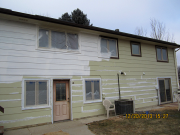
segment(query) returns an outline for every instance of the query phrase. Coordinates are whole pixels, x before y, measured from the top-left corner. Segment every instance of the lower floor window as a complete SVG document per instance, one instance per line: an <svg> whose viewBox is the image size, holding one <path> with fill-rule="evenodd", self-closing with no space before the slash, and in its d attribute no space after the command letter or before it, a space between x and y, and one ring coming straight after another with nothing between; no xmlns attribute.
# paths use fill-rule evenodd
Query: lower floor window
<svg viewBox="0 0 180 135"><path fill-rule="evenodd" d="M32 106L44 105L48 105L48 81L46 80L25 80L24 85L25 93L24 97L25 95L25 102L24 100L25 104L23 104L27 107Z"/></svg>
<svg viewBox="0 0 180 135"><path fill-rule="evenodd" d="M100 81L98 80L85 80L85 99L86 101L99 100L101 99L101 95L99 94L101 94L100 91Z"/></svg>

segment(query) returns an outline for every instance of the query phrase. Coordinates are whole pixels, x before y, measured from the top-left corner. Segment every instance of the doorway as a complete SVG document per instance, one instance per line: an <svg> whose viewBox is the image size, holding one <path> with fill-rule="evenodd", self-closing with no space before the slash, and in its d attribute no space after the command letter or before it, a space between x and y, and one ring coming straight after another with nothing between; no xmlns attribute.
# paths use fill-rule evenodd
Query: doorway
<svg viewBox="0 0 180 135"><path fill-rule="evenodd" d="M171 82L170 78L159 78L158 81L159 85L159 89L160 99L161 104L166 103L172 102L171 87L171 83L169 82Z"/></svg>
<svg viewBox="0 0 180 135"><path fill-rule="evenodd" d="M53 113L54 121L65 120L70 119L70 103L69 94L70 96L69 91L69 82L68 80L65 80L61 81L53 81Z"/></svg>

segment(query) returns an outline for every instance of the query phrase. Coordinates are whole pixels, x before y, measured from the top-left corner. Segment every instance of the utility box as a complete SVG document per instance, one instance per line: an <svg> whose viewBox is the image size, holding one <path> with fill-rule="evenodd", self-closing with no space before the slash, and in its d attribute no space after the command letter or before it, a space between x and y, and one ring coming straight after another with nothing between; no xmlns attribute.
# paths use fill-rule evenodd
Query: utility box
<svg viewBox="0 0 180 135"><path fill-rule="evenodd" d="M115 107L116 115L122 115L131 114L135 111L134 110L133 100L126 99L122 99L120 100L116 100L115 103Z"/></svg>

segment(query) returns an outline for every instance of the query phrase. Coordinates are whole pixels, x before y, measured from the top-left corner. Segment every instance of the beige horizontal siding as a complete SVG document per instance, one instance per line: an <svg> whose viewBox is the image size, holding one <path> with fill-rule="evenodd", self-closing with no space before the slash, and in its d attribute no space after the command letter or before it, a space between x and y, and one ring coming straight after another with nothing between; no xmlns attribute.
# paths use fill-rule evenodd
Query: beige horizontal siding
<svg viewBox="0 0 180 135"><path fill-rule="evenodd" d="M22 110L22 107L20 106L16 107L5 107L5 112L1 114L0 115L1 116L5 116L10 115L8 116L13 115L17 115L21 114L30 113L43 112L43 111L47 112L47 111L51 112L51 109L49 108L35 109Z"/></svg>
<svg viewBox="0 0 180 135"><path fill-rule="evenodd" d="M172 91L177 91L177 83L175 71L173 49L168 48L168 57L169 61L168 63L156 61L156 53L155 46L149 44L141 43L142 57L131 56L130 41L124 40L119 40L119 59L111 59L99 57L99 43L100 36L82 33L79 33L80 41L79 39L80 48L79 52L45 49L36 48L37 44L37 35L36 26L34 25L23 23L10 21L0 20L0 103L5 109L5 113L0 115L0 122L5 128L14 127L49 122L51 122L51 108L36 109L22 110L21 100L22 88L22 78L44 78L48 79L57 78L72 78L71 81L72 100L71 98L73 115L73 119L97 115L104 114L105 110L101 102L95 103L83 103L84 85L84 78L101 78L101 91L104 98L113 101L119 99L119 89L117 77L117 73L120 73L119 80L120 82L121 98L126 99L131 99L135 101L135 108L144 107L154 105L158 105L157 93L156 89L157 85L157 77L172 77ZM121 71L126 72L126 76L120 74ZM144 71L145 75L142 75Z"/></svg>
<svg viewBox="0 0 180 135"><path fill-rule="evenodd" d="M16 100L18 101L14 101L0 102L0 103L3 108L13 108L17 107L21 107L21 100ZM6 109L5 109L5 113L6 113ZM12 112L13 114L13 111Z"/></svg>
<svg viewBox="0 0 180 135"><path fill-rule="evenodd" d="M0 116L0 124L4 126L4 128L18 127L21 126L30 125L43 123L47 122L51 122L51 111L48 110L36 111L33 112L33 109L32 112L26 113L21 113L9 115L6 115Z"/></svg>
<svg viewBox="0 0 180 135"><path fill-rule="evenodd" d="M18 88L14 87L16 88L1 88L0 93L0 95L6 95L9 94L7 95L12 94L21 94L22 90L22 88Z"/></svg>

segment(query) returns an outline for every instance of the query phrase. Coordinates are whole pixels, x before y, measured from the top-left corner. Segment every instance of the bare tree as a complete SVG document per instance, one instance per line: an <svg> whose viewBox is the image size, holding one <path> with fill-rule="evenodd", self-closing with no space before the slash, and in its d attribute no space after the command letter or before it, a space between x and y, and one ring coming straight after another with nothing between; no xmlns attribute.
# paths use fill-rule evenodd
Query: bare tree
<svg viewBox="0 0 180 135"><path fill-rule="evenodd" d="M151 37L152 38L160 40L163 40L165 36L166 31L166 27L165 26L163 23L158 21L159 20L154 19L150 19L151 33L150 35Z"/></svg>
<svg viewBox="0 0 180 135"><path fill-rule="evenodd" d="M155 19L150 19L151 31L151 36L150 34L151 38L152 38L160 40L162 40L170 42L174 42L174 34L170 34L168 29L168 31L167 32L166 27L164 23L159 21Z"/></svg>
<svg viewBox="0 0 180 135"><path fill-rule="evenodd" d="M141 36L146 36L147 34L147 29L143 29L142 27L136 27L135 34Z"/></svg>
<svg viewBox="0 0 180 135"><path fill-rule="evenodd" d="M175 42L174 39L174 34L170 34L168 29L168 31L167 32L165 24L163 22L157 21L159 20L152 18L154 19L150 19L150 23L151 29L150 37L155 39L162 40L170 42ZM135 34L141 36L146 36L147 32L147 30L142 28L143 27L137 27L135 31Z"/></svg>
<svg viewBox="0 0 180 135"><path fill-rule="evenodd" d="M174 39L174 34L170 34L169 31L168 31L165 38L166 41L175 42Z"/></svg>

